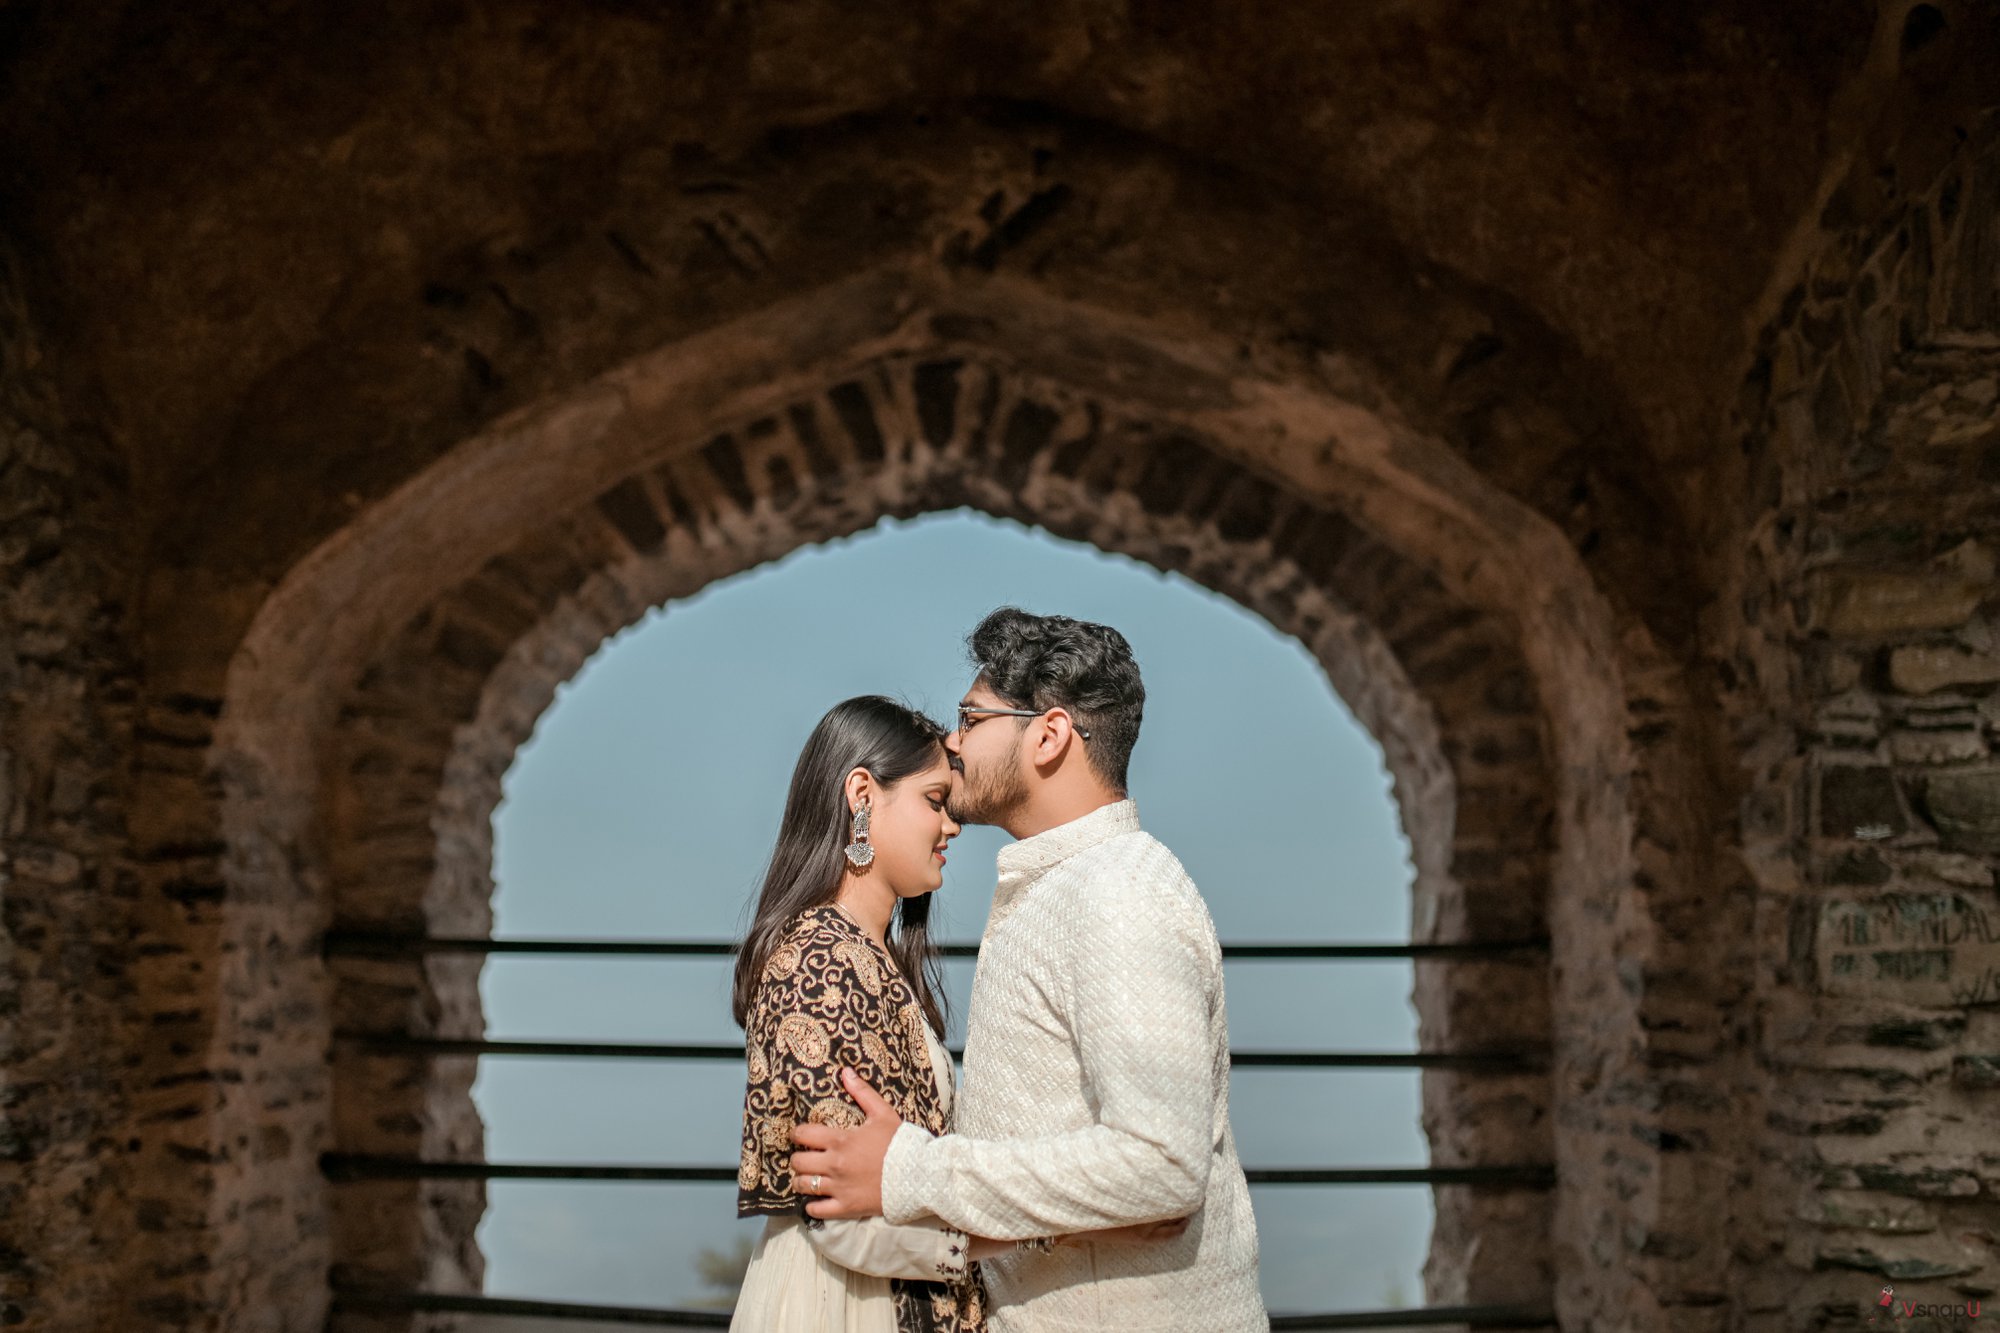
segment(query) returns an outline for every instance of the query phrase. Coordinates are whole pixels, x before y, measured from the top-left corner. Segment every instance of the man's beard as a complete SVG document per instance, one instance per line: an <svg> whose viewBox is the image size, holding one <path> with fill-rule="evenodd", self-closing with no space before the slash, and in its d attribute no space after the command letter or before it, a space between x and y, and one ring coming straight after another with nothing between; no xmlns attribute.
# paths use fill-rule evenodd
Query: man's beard
<svg viewBox="0 0 2000 1333"><path fill-rule="evenodd" d="M996 765L978 776L967 766L962 768L962 786L951 802L951 817L963 824L999 825L1028 798L1027 780L1017 769L1001 765Z"/></svg>

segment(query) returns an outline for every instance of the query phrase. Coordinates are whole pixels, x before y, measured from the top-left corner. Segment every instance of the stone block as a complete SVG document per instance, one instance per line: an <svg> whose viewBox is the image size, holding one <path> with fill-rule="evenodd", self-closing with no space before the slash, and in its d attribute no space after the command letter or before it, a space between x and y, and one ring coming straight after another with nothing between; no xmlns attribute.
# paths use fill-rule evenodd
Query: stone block
<svg viewBox="0 0 2000 1333"><path fill-rule="evenodd" d="M1924 785L1924 804L1931 821L1949 850L1990 854L2000 851L2000 768L1985 768L1933 774Z"/></svg>
<svg viewBox="0 0 2000 1333"><path fill-rule="evenodd" d="M1964 890L1929 893L1893 892L1864 897L1831 898L1820 903L1814 933L1815 962L1820 989L1829 994L1883 1000L1925 1008L1956 1008L1969 1005L2000 1004L2000 909L1991 893Z"/></svg>
<svg viewBox="0 0 2000 1333"><path fill-rule="evenodd" d="M1936 851L1927 851L1918 854L1910 860L1908 868L1912 873L1942 882L1964 887L1989 888L1994 885L1995 879L1993 868L1980 858L1965 854Z"/></svg>
<svg viewBox="0 0 2000 1333"><path fill-rule="evenodd" d="M1908 1167L1863 1164L1854 1167L1854 1175L1864 1189L1919 1197L1964 1198L1977 1197L1981 1192L1980 1178L1969 1170L1932 1167Z"/></svg>
<svg viewBox="0 0 2000 1333"><path fill-rule="evenodd" d="M1858 723L1872 723L1883 715L1883 706L1875 693L1866 688L1852 687L1829 698L1815 710L1816 723L1822 727L1845 722Z"/></svg>
<svg viewBox="0 0 2000 1333"><path fill-rule="evenodd" d="M1918 1254L1898 1254L1873 1246L1828 1246L1819 1251L1819 1261L1826 1266L1843 1267L1878 1273L1894 1281L1923 1281L1964 1275L1978 1271L1979 1263L1962 1254L1947 1252L1936 1257Z"/></svg>
<svg viewBox="0 0 2000 1333"><path fill-rule="evenodd" d="M1869 1024L1862 1033L1865 1044L1873 1046L1929 1051L1944 1049L1963 1039L1967 1024L1962 1016L1930 1019L1891 1019Z"/></svg>
<svg viewBox="0 0 2000 1333"><path fill-rule="evenodd" d="M1798 1218L1821 1228L1870 1231L1886 1234L1921 1234L1935 1231L1938 1216L1931 1206L1914 1199L1893 1197L1859 1191L1827 1191L1806 1196L1795 1211Z"/></svg>
<svg viewBox="0 0 2000 1333"><path fill-rule="evenodd" d="M1910 830L1904 806L1893 774L1886 766L1823 766L1818 773L1818 830L1823 837L1844 839L1861 838L1869 839L1898 837Z"/></svg>
<svg viewBox="0 0 2000 1333"><path fill-rule="evenodd" d="M1970 619L1989 590L1986 584L1938 578L1927 574L1906 574L1871 570L1849 571L1818 571L1812 581L1813 624L1833 634L1848 636L1879 636L1953 628Z"/></svg>
<svg viewBox="0 0 2000 1333"><path fill-rule="evenodd" d="M1889 756L1899 765L1935 765L1975 761L1988 758L1989 750L1981 728L1975 723L1966 726L1927 728L1898 728L1889 738Z"/></svg>
<svg viewBox="0 0 2000 1333"><path fill-rule="evenodd" d="M1822 872L1829 885L1847 887L1878 887L1886 884L1893 878L1894 870L1878 852L1866 849L1843 854L1827 864Z"/></svg>
<svg viewBox="0 0 2000 1333"><path fill-rule="evenodd" d="M1968 1054L1955 1057L1952 1068L1952 1082L1962 1088L1981 1090L2000 1090L2000 1054Z"/></svg>
<svg viewBox="0 0 2000 1333"><path fill-rule="evenodd" d="M75 883L81 875L82 865L78 857L63 849L34 844L15 846L7 858L12 872L15 876L41 881L53 885L67 885Z"/></svg>
<svg viewBox="0 0 2000 1333"><path fill-rule="evenodd" d="M1894 688L1906 694L1918 695L1965 685L1984 685L2000 681L2000 656L1953 645L1906 645L1892 650L1889 660L1889 677Z"/></svg>

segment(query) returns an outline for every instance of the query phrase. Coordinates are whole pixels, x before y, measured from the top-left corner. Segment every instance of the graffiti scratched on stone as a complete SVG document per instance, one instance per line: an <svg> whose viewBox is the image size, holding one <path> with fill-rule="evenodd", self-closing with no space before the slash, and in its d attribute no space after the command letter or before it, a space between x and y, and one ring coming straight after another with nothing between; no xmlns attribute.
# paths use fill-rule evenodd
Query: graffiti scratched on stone
<svg viewBox="0 0 2000 1333"><path fill-rule="evenodd" d="M1818 923L1816 949L1820 987L1827 993L1881 998L1930 1007L1954 1007L2000 1004L2000 910L1982 896L1963 893L1894 894L1830 901L1822 907Z"/></svg>

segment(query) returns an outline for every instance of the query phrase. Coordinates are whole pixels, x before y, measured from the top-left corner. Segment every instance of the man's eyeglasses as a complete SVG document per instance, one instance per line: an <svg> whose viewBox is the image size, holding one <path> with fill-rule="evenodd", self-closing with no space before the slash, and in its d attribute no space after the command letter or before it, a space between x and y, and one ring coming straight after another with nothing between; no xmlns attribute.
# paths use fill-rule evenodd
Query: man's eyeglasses
<svg viewBox="0 0 2000 1333"><path fill-rule="evenodd" d="M962 736L978 720L994 716L1008 716L1028 718L1039 717L1055 709L1029 710L1019 709L993 708L960 705L957 710L958 733ZM1081 726L1072 724L1076 735L1086 741L1090 739L1090 730Z"/></svg>

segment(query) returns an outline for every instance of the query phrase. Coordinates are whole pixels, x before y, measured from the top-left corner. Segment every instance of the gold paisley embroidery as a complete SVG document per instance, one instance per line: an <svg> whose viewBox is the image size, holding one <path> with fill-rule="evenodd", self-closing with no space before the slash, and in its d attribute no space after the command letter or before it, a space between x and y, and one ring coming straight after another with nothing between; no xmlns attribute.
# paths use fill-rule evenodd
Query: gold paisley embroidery
<svg viewBox="0 0 2000 1333"><path fill-rule="evenodd" d="M778 1034L780 1049L788 1051L805 1064L819 1066L826 1062L830 1046L828 1035L820 1024L806 1015L794 1013L786 1016L779 1025Z"/></svg>
<svg viewBox="0 0 2000 1333"><path fill-rule="evenodd" d="M742 1149L738 1178L739 1189L755 1189L760 1182L761 1175L758 1154L754 1145L746 1141Z"/></svg>
<svg viewBox="0 0 2000 1333"><path fill-rule="evenodd" d="M876 958L867 946L857 941L845 941L835 946L834 956L852 970L863 987L871 996L880 995L883 987L883 980Z"/></svg>
<svg viewBox="0 0 2000 1333"><path fill-rule="evenodd" d="M751 1083L763 1083L769 1078L769 1065L762 1044L753 1041L749 1044L748 1057L748 1077Z"/></svg>
<svg viewBox="0 0 2000 1333"><path fill-rule="evenodd" d="M920 1008L913 1004L904 1007L900 1014L905 1030L905 1037L918 1069L930 1070L932 1066L925 1020Z"/></svg>
<svg viewBox="0 0 2000 1333"><path fill-rule="evenodd" d="M899 1063L892 1054L883 1039L872 1031L864 1031L860 1039L863 1052L867 1059L885 1069L893 1068Z"/></svg>
<svg viewBox="0 0 2000 1333"><path fill-rule="evenodd" d="M796 971L802 960L802 951L796 942L787 942L773 952L765 968L764 977L765 981L786 979Z"/></svg>
<svg viewBox="0 0 2000 1333"><path fill-rule="evenodd" d="M760 1127L760 1137L762 1145L767 1151L789 1154L792 1150L791 1134L794 1122L788 1117L776 1117L765 1120Z"/></svg>
<svg viewBox="0 0 2000 1333"><path fill-rule="evenodd" d="M857 1108L848 1102L833 1098L827 1098L815 1103L807 1115L808 1122L847 1128L858 1127L863 1121L863 1117Z"/></svg>
<svg viewBox="0 0 2000 1333"><path fill-rule="evenodd" d="M820 998L819 1007L830 1010L839 1010L845 1002L846 996L845 990L836 984L829 984Z"/></svg>

